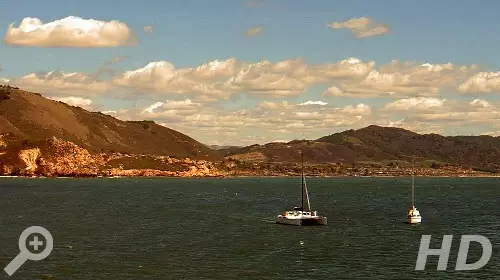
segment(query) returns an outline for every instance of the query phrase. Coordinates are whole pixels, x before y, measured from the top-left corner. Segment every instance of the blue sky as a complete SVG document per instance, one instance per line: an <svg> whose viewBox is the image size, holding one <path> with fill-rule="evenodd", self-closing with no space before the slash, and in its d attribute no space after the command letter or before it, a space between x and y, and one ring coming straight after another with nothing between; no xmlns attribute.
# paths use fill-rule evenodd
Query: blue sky
<svg viewBox="0 0 500 280"><path fill-rule="evenodd" d="M37 17L47 22L63 18L69 15L106 20L116 19L126 22L137 32L142 43L135 47L96 50L76 49L56 50L63 59L57 60L45 56L56 51L49 49L21 49L2 46L0 58L7 74L14 75L32 71L57 68L82 70L90 70L117 53L135 57L125 65L136 66L159 59L166 59L178 65L195 65L205 61L232 56L251 61L260 59L281 60L293 57L306 57L312 62L338 60L350 56L366 59L373 59L381 63L394 59L427 61L436 63L453 62L465 64L479 63L495 68L500 68L500 58L496 53L500 38L498 12L500 5L497 1L485 1L480 4L470 1L437 2L397 1L384 1L383 5L374 1L306 1L298 0L276 1L264 1L258 8L250 8L247 1L224 0L214 1L122 1L118 2L90 0L85 2L72 0L28 1L4 0L1 5L0 20L4 32L9 24L20 21L24 16ZM332 21L340 21L367 15L392 27L390 36L371 38L369 42L356 40L345 30L334 32L325 26ZM256 25L265 25L265 34L257 39L242 36L243 31ZM155 25L155 37L149 38L140 32L145 25ZM26 57L30 65L20 65L19 57ZM34 64L35 57L40 57Z"/></svg>
<svg viewBox="0 0 500 280"><path fill-rule="evenodd" d="M10 23L18 26L23 18L35 17L46 23L72 16L103 21L118 20L127 24L138 40L137 44L130 46L95 48L65 47L61 48L16 46L3 41L0 52L0 77L20 83L20 77L31 73L52 71L92 73L112 59L121 56L128 57L122 62L111 65L116 73L139 69L151 62L163 60L170 62L177 68L195 67L216 59L223 60L231 57L250 63L268 60L273 63L302 57L307 65L312 65L338 62L353 56L363 61L375 61L377 68L394 60L402 62L415 61L419 63L465 65L477 64L481 72L500 72L500 58L497 53L500 42L500 3L496 1L426 1L308 1L299 0L273 1L242 1L230 0L208 1L98 1L94 0L80 1L67 0L33 1L3 0L0 4L0 33L5 38ZM215 117L235 115L237 110L252 110L262 102L288 102L296 104L310 100L328 102L328 107L341 108L362 103L372 107L371 119L364 122L322 127L308 132L295 130L261 137L255 141L289 140L299 132L314 138L353 126L354 128L383 119L386 124L405 119L403 127L423 132L430 127L436 128L436 132L447 134L474 132L487 133L499 131L492 120L469 124L469 128L453 132L445 122L449 120L431 121L416 114L406 116L402 114L383 115L376 110L399 99L420 98L444 99L465 103L480 99L490 103L487 119L496 116L498 89L493 88L469 95L460 94L454 87L444 88L431 97L424 94L402 95L398 98L385 98L378 96L347 95L328 97L322 93L330 86L340 84L346 81L335 81L307 86L302 93L269 98L240 92L216 101L206 102L189 93L169 95L166 91L154 97L141 98L144 87L135 86L126 90L138 93L137 107L146 107L156 102L193 100L207 111L192 111L193 114L208 115L211 109ZM120 89L113 88L114 95L104 91L79 97L91 100L95 110L124 111L117 117L141 117L132 102L120 99ZM349 29L333 29L327 25L332 22L341 22L360 17L366 17L389 28L388 33L366 38L356 38ZM210 136L215 131L231 133L216 125L210 132L200 132L191 121L153 117L160 122L206 141L219 143L220 136ZM59 98L77 96L71 92L65 96L62 89L49 89L38 90L49 97L53 95ZM255 127L246 131L231 132L236 139L251 136L263 128ZM257 36L246 36L245 31L255 26L262 26L264 32ZM297 120L306 126L319 126L316 122L309 123L305 120ZM153 33L144 32L144 26L153 26ZM447 109L453 110L463 106L455 104ZM467 77L461 77L457 85L465 81Z"/></svg>

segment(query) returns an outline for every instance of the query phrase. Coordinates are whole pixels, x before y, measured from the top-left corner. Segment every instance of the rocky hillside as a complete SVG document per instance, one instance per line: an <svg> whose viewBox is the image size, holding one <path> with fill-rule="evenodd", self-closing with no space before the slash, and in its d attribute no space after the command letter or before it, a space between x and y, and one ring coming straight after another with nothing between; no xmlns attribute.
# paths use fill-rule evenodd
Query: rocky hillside
<svg viewBox="0 0 500 280"><path fill-rule="evenodd" d="M316 162L314 163L329 162L348 163L356 161L353 151L348 148L341 145L337 144L307 140L295 140L287 143L270 143L263 145L254 145L242 148L233 148L221 150L227 158L229 155L232 159L239 160L264 161L275 162L300 162L300 156L299 151L304 152L304 159L308 162Z"/></svg>
<svg viewBox="0 0 500 280"><path fill-rule="evenodd" d="M358 130L349 130L309 141L293 141L286 143L271 143L263 145L254 145L242 148L232 148L221 150L226 158L239 160L269 162L295 162L299 161L298 151L302 150L306 161L312 163L365 163L380 164L399 163L408 164L413 156L420 162L437 162L441 164L459 165L494 171L500 169L500 137L482 136L461 136L447 137L435 134L419 134L403 129L397 128L381 127L372 125Z"/></svg>
<svg viewBox="0 0 500 280"><path fill-rule="evenodd" d="M419 134L403 129L374 126L332 134L315 140L296 140L286 143L272 143L242 147L207 146L181 133L149 121L122 121L105 114L87 111L83 109L47 99L38 94L7 87L0 87L0 174L56 174L61 175L76 174L92 176L101 175L137 174L141 173L175 176L187 176L191 174L217 174L208 162L216 162L229 172L234 169L263 170L269 169L267 163L284 163L276 171L292 169L300 159L299 151L303 151L306 162L313 164L329 164L338 163L342 166L362 165L371 167L408 165L413 156L420 165L456 165L488 171L500 171L500 137L480 136L465 136L447 137L435 134ZM223 157L229 160L231 167L222 162Z"/></svg>
<svg viewBox="0 0 500 280"><path fill-rule="evenodd" d="M221 159L218 153L184 134L157 124L151 121L121 121L111 116L100 113L90 112L78 107L71 106L64 103L47 99L38 94L24 91L14 88L0 87L0 133L6 141L14 143L22 143L42 141L54 136L60 139L69 141L87 150L91 153L99 153L104 152L111 153L118 152L122 153L160 155L182 158L213 160Z"/></svg>
<svg viewBox="0 0 500 280"><path fill-rule="evenodd" d="M53 137L46 140L18 144L11 146L3 140L0 149L0 175L33 176L31 175L53 176L91 177L100 176L162 176L185 177L212 177L221 175L215 165L205 160L180 159L164 156L112 153L92 153L76 144Z"/></svg>

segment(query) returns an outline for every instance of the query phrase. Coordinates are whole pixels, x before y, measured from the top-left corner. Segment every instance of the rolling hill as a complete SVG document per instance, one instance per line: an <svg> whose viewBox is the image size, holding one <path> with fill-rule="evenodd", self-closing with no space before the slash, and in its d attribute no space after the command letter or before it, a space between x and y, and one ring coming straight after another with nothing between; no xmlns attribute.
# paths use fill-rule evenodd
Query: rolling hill
<svg viewBox="0 0 500 280"><path fill-rule="evenodd" d="M93 153L117 153L163 156L220 161L224 157L241 161L279 163L295 163L300 161L299 151L303 151L305 160L310 163L385 164L393 162L397 164L408 164L414 156L418 162L437 162L441 164L461 165L485 170L500 171L500 137L482 136L443 136L435 134L419 134L401 128L383 127L373 125L357 130L349 130L325 136L315 140L296 140L285 143L272 143L242 147L207 146L184 134L149 121L123 121L99 112L90 112L83 109L45 98L38 94L24 91L14 88L0 87L0 147L30 146L29 143L39 143L55 137L62 140L71 142Z"/></svg>
<svg viewBox="0 0 500 280"><path fill-rule="evenodd" d="M218 153L188 136L150 121L122 121L99 112L90 112L78 107L71 106L64 103L45 98L38 94L25 91L14 88L0 87L0 134L5 141L15 144L17 142L21 143L42 141L54 137L72 142L92 152L115 152L135 154L167 155L172 157L197 159L216 160L221 159Z"/></svg>
<svg viewBox="0 0 500 280"><path fill-rule="evenodd" d="M225 157L243 160L251 160L273 162L296 162L300 160L298 151L303 150L305 161L313 163L350 163L369 162L378 164L393 161L411 162L413 156L419 161L434 161L449 164L467 166L487 170L500 170L500 137L482 136L443 136L435 134L419 134L404 129L372 125L358 130L349 130L333 134L314 140L293 141L286 143L271 143L263 145L254 145L241 148L233 148L221 150Z"/></svg>

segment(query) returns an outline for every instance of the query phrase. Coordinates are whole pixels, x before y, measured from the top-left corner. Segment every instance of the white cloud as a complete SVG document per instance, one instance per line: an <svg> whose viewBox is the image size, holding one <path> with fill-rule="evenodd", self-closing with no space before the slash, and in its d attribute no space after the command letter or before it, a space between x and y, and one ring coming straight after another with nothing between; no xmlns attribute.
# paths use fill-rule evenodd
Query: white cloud
<svg viewBox="0 0 500 280"><path fill-rule="evenodd" d="M444 64L433 64L427 63L421 64L413 62L408 62L402 63L398 61L394 61L388 64L383 65L378 69L370 71L361 81L356 81L345 82L338 85L332 86L323 93L324 96L346 96L369 97L399 97L422 96L426 97L433 96L438 96L442 88L452 88L462 79L477 70L477 66L473 65L467 66L454 65L450 63Z"/></svg>
<svg viewBox="0 0 500 280"><path fill-rule="evenodd" d="M323 92L323 96L343 96L347 95L344 91L339 88L335 86L331 86Z"/></svg>
<svg viewBox="0 0 500 280"><path fill-rule="evenodd" d="M144 32L147 33L153 33L153 26L144 26Z"/></svg>
<svg viewBox="0 0 500 280"><path fill-rule="evenodd" d="M495 121L500 121L500 111L492 111L488 112L482 111L461 111L463 112L457 111L459 112L445 112L429 113L417 115L414 118L419 120L423 122L446 122L450 124L453 123L454 125L458 123L464 125L464 124L479 123L489 123Z"/></svg>
<svg viewBox="0 0 500 280"><path fill-rule="evenodd" d="M349 105L341 109L340 111L344 113L360 115L369 115L372 113L371 108L369 105L363 104L362 103L360 104L355 105L357 106Z"/></svg>
<svg viewBox="0 0 500 280"><path fill-rule="evenodd" d="M76 47L81 48L104 47L114 47L130 45L134 43L134 39L132 33L127 24L119 21L103 21L91 19L85 19L78 17L71 16L51 22L45 23L39 19L27 17L23 19L18 27L13 24L10 25L5 35L4 40L7 44L18 46L41 47Z"/></svg>
<svg viewBox="0 0 500 280"><path fill-rule="evenodd" d="M146 119L153 120L166 126L180 131L206 143L222 139L242 143L246 136L261 135L260 143L268 142L286 137L290 140L297 138L318 138L334 127L354 126L359 127L367 123L367 119L371 113L371 107L364 104L349 105L341 108L334 108L327 105L322 106L324 110L318 110L317 106L300 106L283 102L262 102L255 107L242 110L223 109L211 104L201 104L187 99L179 101L166 101L154 103L143 108L113 113L117 117L125 120L138 119ZM229 134L233 135L230 139L226 139ZM291 106L295 110L288 110Z"/></svg>
<svg viewBox="0 0 500 280"><path fill-rule="evenodd" d="M472 101L469 104L475 107L484 108L488 108L492 107L492 104L485 100L480 99L476 99Z"/></svg>
<svg viewBox="0 0 500 280"><path fill-rule="evenodd" d="M403 124L404 120L405 119L400 119L402 120L393 121L389 121L389 124L386 126L391 127L399 127Z"/></svg>
<svg viewBox="0 0 500 280"><path fill-rule="evenodd" d="M365 17L361 17L359 18L353 18L346 21L340 22L333 22L329 24L329 27L333 29L341 29L345 28L350 30L356 38L364 38L371 37L387 33L389 32L389 26L374 22L372 19Z"/></svg>
<svg viewBox="0 0 500 280"><path fill-rule="evenodd" d="M412 120L409 121L405 119L393 121L379 121L375 123L378 125L392 127L400 128L412 131L417 133L424 134L431 134L431 133L443 135L447 126L446 123L434 123L424 122Z"/></svg>
<svg viewBox="0 0 500 280"><path fill-rule="evenodd" d="M31 73L20 78L11 79L10 83L25 90L41 93L47 96L66 96L70 94L73 96L82 96L86 97L107 92L110 88L109 84L106 82L96 80L95 76L85 73L80 73L76 72L72 73L67 73L59 71L52 71L50 72Z"/></svg>
<svg viewBox="0 0 500 280"><path fill-rule="evenodd" d="M283 127L288 128L293 128L295 129L300 128L304 128L306 125L302 122L304 121L297 121L299 122L295 122L287 124Z"/></svg>
<svg viewBox="0 0 500 280"><path fill-rule="evenodd" d="M258 26L250 28L249 28L246 33L246 35L251 36L255 36L262 35L264 31L264 30L263 26Z"/></svg>
<svg viewBox="0 0 500 280"><path fill-rule="evenodd" d="M343 90L355 94L359 93L376 94L384 94L393 95L399 93L406 94L410 94L414 93L434 95L438 93L438 88L431 85L427 86L423 85L426 83L412 82L411 79L413 78L410 74L394 73L381 73L378 71L374 70L363 80L358 84L343 84Z"/></svg>
<svg viewBox="0 0 500 280"><path fill-rule="evenodd" d="M154 113L155 109L159 108L159 107L163 106L164 103L162 102L157 102L153 104L144 109L143 112L152 113Z"/></svg>
<svg viewBox="0 0 500 280"><path fill-rule="evenodd" d="M383 105L371 106L365 103L356 103L337 108L330 104L306 106L284 101L262 101L254 107L243 109L231 109L213 104L204 104L191 99L153 101L143 108L124 110L109 113L126 120L148 119L185 133L204 143L214 143L218 141L223 144L246 144L265 143L280 139L315 139L337 131L360 128L372 124L404 128L421 133L438 133L442 134L452 127L463 128L469 126L478 126L500 121L500 104L481 99L462 101L429 97L413 97L397 100ZM260 137L249 137L256 135Z"/></svg>
<svg viewBox="0 0 500 280"><path fill-rule="evenodd" d="M133 89L151 91L162 93L175 94L196 94L209 97L213 97L225 99L230 95L220 89L221 85L216 82L221 77L225 77L232 74L232 70L235 59L229 59L225 61L213 61L195 68L176 69L174 65L169 62L165 61L152 62L142 68L126 72L115 78L113 82L119 86Z"/></svg>
<svg viewBox="0 0 500 280"><path fill-rule="evenodd" d="M318 120L323 118L323 116L319 113L321 112L294 112L294 116L292 116L293 119L308 120Z"/></svg>
<svg viewBox="0 0 500 280"><path fill-rule="evenodd" d="M295 107L293 104L289 104L287 101L277 102L263 101L257 106L263 109L270 110L275 110L282 109L286 110L291 109Z"/></svg>
<svg viewBox="0 0 500 280"><path fill-rule="evenodd" d="M222 108L213 104L204 104L188 99L154 102L143 108L114 112L112 114L126 120L149 119L187 134L204 143L210 143L218 141L227 144L244 144L264 143L279 139L293 140L298 138L315 139L328 134L346 129L359 128L372 124L404 128L421 133L443 133L450 130L450 126L461 127L483 125L500 120L500 104L481 99L462 101L428 97L413 97L398 100L375 107L362 103L348 105L337 108L329 104L314 106L302 106L284 101L271 102L264 101L251 108L242 109L233 109ZM248 140L247 136L261 135L257 138L251 138L254 142Z"/></svg>
<svg viewBox="0 0 500 280"><path fill-rule="evenodd" d="M480 99L476 99L470 102L465 102L456 100L452 100L432 98L409 98L395 101L385 105L379 112L381 118L389 117L394 113L405 115L404 119L411 122L430 123L441 123L443 127L447 125L461 125L492 122L496 121L500 121L500 106L491 103L485 100Z"/></svg>
<svg viewBox="0 0 500 280"><path fill-rule="evenodd" d="M306 106L315 105L324 106L328 105L328 103L323 101L315 101L309 100L309 101L298 104L296 105L301 106Z"/></svg>
<svg viewBox="0 0 500 280"><path fill-rule="evenodd" d="M178 68L169 61L160 61L152 62L138 69L118 73L109 66L125 59L127 57L118 57L98 69L97 73L68 73L60 71L33 73L10 80L11 84L32 91L43 93L47 95L91 97L100 94L112 95L116 98L116 93L120 93L119 98L147 99L151 101L157 101L181 98L204 103L227 100L236 95L244 94L252 97L281 99L297 96L318 85L331 85L322 96L373 97L408 98L413 97L438 97L444 89L453 89L462 81L478 70L476 65L467 66L457 65L451 63L439 64L395 61L375 68L375 61L365 61L352 57L337 62L317 64L309 64L300 58L274 62L265 60L251 63L232 58L211 61L197 66ZM300 104L289 104L289 106L326 106L328 102L311 100Z"/></svg>
<svg viewBox="0 0 500 280"><path fill-rule="evenodd" d="M101 113L106 114L113 115L111 116L116 116L118 112L119 111L113 110L110 110L106 111L101 111Z"/></svg>
<svg viewBox="0 0 500 280"><path fill-rule="evenodd" d="M1 78L0 79L0 85L8 84L10 81L9 79Z"/></svg>
<svg viewBox="0 0 500 280"><path fill-rule="evenodd" d="M180 101L168 100L163 104L162 108L166 109L183 110L189 110L196 109L202 107L201 103L194 102L189 99L188 99Z"/></svg>
<svg viewBox="0 0 500 280"><path fill-rule="evenodd" d="M429 97L414 97L412 98L402 99L386 104L384 108L391 111L399 111L418 110L425 111L431 108L443 108L447 101L446 99L441 99Z"/></svg>
<svg viewBox="0 0 500 280"><path fill-rule="evenodd" d="M486 135L494 137L500 137L500 131L490 131L482 133L482 135Z"/></svg>
<svg viewBox="0 0 500 280"><path fill-rule="evenodd" d="M63 102L67 104L72 106L87 107L92 104L92 100L80 97L68 96L70 97L53 97L48 99L50 99Z"/></svg>
<svg viewBox="0 0 500 280"><path fill-rule="evenodd" d="M215 60L196 67L186 68L177 68L171 63L167 61L152 62L142 68L128 71L117 77L113 81L116 85L137 90L143 90L166 94L190 94L197 100L213 101L221 99L228 99L232 94L241 93L272 98L293 96L301 94L313 85L323 83L337 79L352 79L361 77L370 72L375 63L371 61L366 63L356 58L351 58L335 63L312 65L308 65L301 59L286 60L274 63L269 61L262 61L254 63L243 62L233 58L223 60Z"/></svg>
<svg viewBox="0 0 500 280"><path fill-rule="evenodd" d="M463 93L481 93L500 92L500 72L479 72L468 79L463 83L458 86L458 90Z"/></svg>
<svg viewBox="0 0 500 280"><path fill-rule="evenodd" d="M320 77L327 80L332 79L353 79L363 77L370 73L375 66L375 62L373 61L364 62L357 58L350 57L346 59L336 63L325 64L319 65L312 65L306 69L312 76L316 77Z"/></svg>
<svg viewBox="0 0 500 280"><path fill-rule="evenodd" d="M153 113L157 112L161 110L192 110L200 108L202 105L199 103L193 102L189 99L185 99L187 100L178 101L172 100L168 100L164 102L157 102L144 109L144 112Z"/></svg>
<svg viewBox="0 0 500 280"><path fill-rule="evenodd" d="M351 57L338 62L319 64L308 64L302 59L295 59L273 62L265 60L260 62L250 63L231 58L223 60L214 60L195 67L176 68L173 64L167 61L159 61L149 63L143 67L118 74L109 66L122 61L127 57L119 57L108 62L95 73L90 73L54 71L28 74L22 77L13 79L11 83L31 91L39 92L49 95L69 95L88 97L100 94L106 94L120 92L120 98L145 98L159 101L168 98L173 95L183 95L199 102L213 102L227 99L236 94L245 94L258 97L280 98L300 95L313 86L338 81L343 81L351 83L363 78L372 71L375 65L374 61L364 62L356 58Z"/></svg>
<svg viewBox="0 0 500 280"><path fill-rule="evenodd" d="M163 102L157 102L145 108L137 114L137 117L143 119L159 120L166 121L166 120L173 121L182 121L187 117L192 116L198 113L202 108L202 104L194 102L189 99L179 101L171 100L167 100Z"/></svg>

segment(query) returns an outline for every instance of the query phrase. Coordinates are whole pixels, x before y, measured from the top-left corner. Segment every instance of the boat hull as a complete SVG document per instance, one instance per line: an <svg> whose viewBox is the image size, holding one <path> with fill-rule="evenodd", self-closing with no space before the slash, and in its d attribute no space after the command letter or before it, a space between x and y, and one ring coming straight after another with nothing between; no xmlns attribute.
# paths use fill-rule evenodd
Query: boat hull
<svg viewBox="0 0 500 280"><path fill-rule="evenodd" d="M408 213L407 218L407 222L410 224L416 224L421 223L421 220L422 218L419 211L412 205Z"/></svg>
<svg viewBox="0 0 500 280"><path fill-rule="evenodd" d="M421 223L421 219L423 218L420 217L410 217L407 219L407 223L412 224L417 224Z"/></svg>
<svg viewBox="0 0 500 280"><path fill-rule="evenodd" d="M307 226L322 225L326 226L327 224L327 217L302 218L290 219L282 217L277 217L276 219L276 223L281 224L291 225L302 226Z"/></svg>

